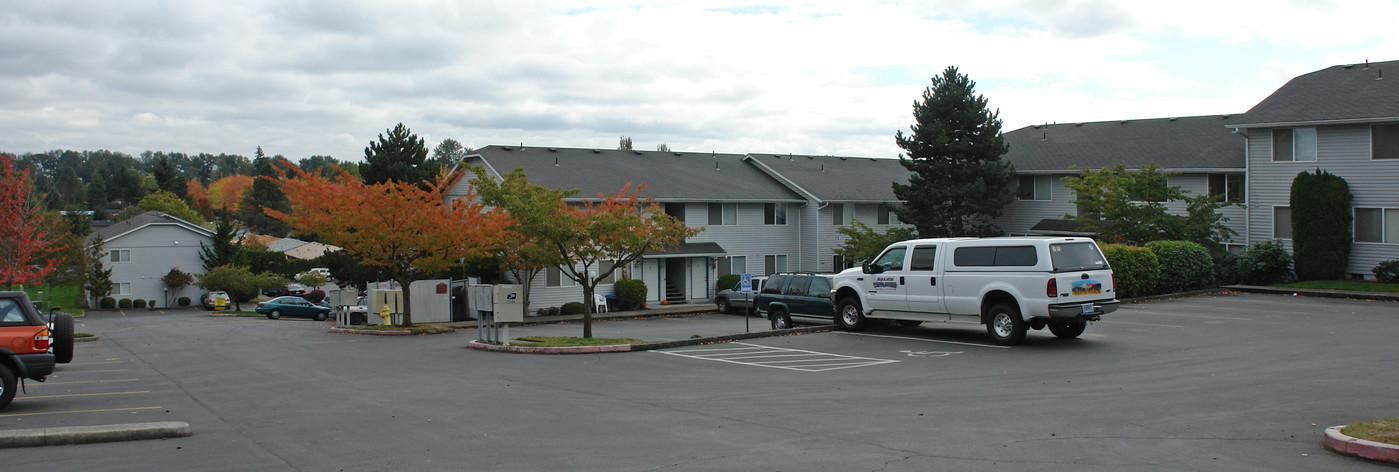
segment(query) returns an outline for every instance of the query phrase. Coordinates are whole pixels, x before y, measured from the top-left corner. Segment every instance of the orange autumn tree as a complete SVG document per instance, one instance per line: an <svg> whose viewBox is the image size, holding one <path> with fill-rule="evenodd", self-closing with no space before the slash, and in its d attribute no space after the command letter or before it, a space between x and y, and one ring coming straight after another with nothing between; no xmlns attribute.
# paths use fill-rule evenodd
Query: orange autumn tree
<svg viewBox="0 0 1399 472"><path fill-rule="evenodd" d="M230 175L211 182L207 190L207 197L212 208L232 212L236 214L240 211L240 204L248 191L253 187L254 177L247 175Z"/></svg>
<svg viewBox="0 0 1399 472"><path fill-rule="evenodd" d="M289 224L299 233L314 234L326 243L340 246L366 264L381 267L402 287L404 300L410 300L410 283L434 272L444 270L461 258L475 258L490 254L497 244L498 235L510 222L509 216L499 209L488 210L471 194L446 204L445 192L462 177L463 173L441 174L424 188L412 183L392 181L369 185L336 166L334 170L341 175L337 182L286 164L276 169L280 177L271 180L277 183L290 202L291 210L285 213L268 208L264 209L267 214ZM403 313L403 325L412 326L411 303Z"/></svg>
<svg viewBox="0 0 1399 472"><path fill-rule="evenodd" d="M633 191L629 184L616 194L608 196L598 194L598 201L588 201L580 205L558 205L552 219L555 224L542 228L543 238L557 250L564 263L562 268L566 276L580 284L584 290L585 310L583 338L592 338L591 322L595 307L592 302L597 284L619 269L625 267L648 252L665 252L676 248L685 238L698 233L703 228L688 228L684 222L664 213L652 198L640 198L639 194L645 187L644 182ZM612 266L604 270L601 266L603 260L614 260Z"/></svg>

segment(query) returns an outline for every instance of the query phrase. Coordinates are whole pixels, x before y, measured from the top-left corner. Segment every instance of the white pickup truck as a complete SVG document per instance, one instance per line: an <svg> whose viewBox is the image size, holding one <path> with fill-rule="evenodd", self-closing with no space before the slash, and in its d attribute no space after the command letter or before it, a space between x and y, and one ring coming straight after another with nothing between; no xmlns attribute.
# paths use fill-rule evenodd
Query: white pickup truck
<svg viewBox="0 0 1399 472"><path fill-rule="evenodd" d="M954 238L909 240L890 245L872 261L834 276L832 294L836 309L836 321L844 330L863 330L867 319L897 320L902 326L914 326L929 321L979 323L985 325L990 336L997 344L1010 345L1021 343L1029 328L1048 329L1059 338L1074 338L1082 334L1087 324L1119 308L1112 269L1092 238L1010 237L1006 238Z"/></svg>

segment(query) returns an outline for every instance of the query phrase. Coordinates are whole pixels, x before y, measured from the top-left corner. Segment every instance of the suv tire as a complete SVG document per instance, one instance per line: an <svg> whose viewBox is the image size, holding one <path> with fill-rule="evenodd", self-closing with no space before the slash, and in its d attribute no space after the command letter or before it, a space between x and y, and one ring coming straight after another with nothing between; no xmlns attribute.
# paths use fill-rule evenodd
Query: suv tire
<svg viewBox="0 0 1399 472"><path fill-rule="evenodd" d="M267 317L270 319L279 319L281 315L280 311L275 309L268 312Z"/></svg>
<svg viewBox="0 0 1399 472"><path fill-rule="evenodd" d="M771 310L770 316L772 329L776 330L793 329L793 324L791 318L786 312L780 309Z"/></svg>
<svg viewBox="0 0 1399 472"><path fill-rule="evenodd" d="M864 329L867 323L858 300L852 297L848 297L841 300L837 306L836 321L840 328L847 331L859 331Z"/></svg>
<svg viewBox="0 0 1399 472"><path fill-rule="evenodd" d="M1057 337L1063 339L1070 339L1077 338L1085 331L1087 323L1083 321L1077 321L1075 322L1053 322L1048 324L1049 330Z"/></svg>
<svg viewBox="0 0 1399 472"><path fill-rule="evenodd" d="M723 314L729 314L732 310L732 306L727 298L719 298L716 302L717 308L719 312Z"/></svg>
<svg viewBox="0 0 1399 472"><path fill-rule="evenodd" d="M0 361L0 410L2 410L10 404L16 394L17 382L17 377L3 361Z"/></svg>
<svg viewBox="0 0 1399 472"><path fill-rule="evenodd" d="M1000 303L992 307L988 313L986 326L988 334L995 343L1001 345L1012 345L1019 344L1025 337L1028 330L1028 325L1022 317L1018 307L1012 303Z"/></svg>
<svg viewBox="0 0 1399 472"><path fill-rule="evenodd" d="M71 362L74 356L74 320L72 315L68 313L57 313L53 315L52 324L51 342L53 347L52 351L55 357L55 362L60 363L67 363Z"/></svg>

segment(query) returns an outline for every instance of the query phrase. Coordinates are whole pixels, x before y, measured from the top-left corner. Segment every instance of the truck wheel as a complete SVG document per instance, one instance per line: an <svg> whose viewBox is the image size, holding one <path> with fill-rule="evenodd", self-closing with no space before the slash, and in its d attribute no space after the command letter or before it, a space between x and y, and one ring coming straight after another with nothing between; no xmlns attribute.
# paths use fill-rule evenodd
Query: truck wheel
<svg viewBox="0 0 1399 472"><path fill-rule="evenodd" d="M10 369L10 368L2 363L0 363L0 411L8 406L16 395L17 381L16 375Z"/></svg>
<svg viewBox="0 0 1399 472"><path fill-rule="evenodd" d="M770 315L772 329L776 330L791 329L793 326L790 316L784 311L778 309L772 311Z"/></svg>
<svg viewBox="0 0 1399 472"><path fill-rule="evenodd" d="M726 314L731 313L732 307L729 302L727 298L721 298L715 301L718 309L719 313Z"/></svg>
<svg viewBox="0 0 1399 472"><path fill-rule="evenodd" d="M923 321L913 320L898 320L897 325L901 327L908 328L917 327L923 324Z"/></svg>
<svg viewBox="0 0 1399 472"><path fill-rule="evenodd" d="M861 307L858 300L852 297L847 297L840 301L836 318L837 323L843 330L850 331L859 331L864 329L866 325L866 319L863 314Z"/></svg>
<svg viewBox="0 0 1399 472"><path fill-rule="evenodd" d="M1048 328L1057 338L1068 339L1077 338L1085 331L1087 322L1078 321L1077 322L1049 323Z"/></svg>
<svg viewBox="0 0 1399 472"><path fill-rule="evenodd" d="M281 315L280 311L275 309L270 311L266 316L270 319L279 319Z"/></svg>
<svg viewBox="0 0 1399 472"><path fill-rule="evenodd" d="M72 361L74 354L74 323L73 316L68 313L56 313L53 317L53 324L51 336L51 343L53 347L53 351L56 363L68 363Z"/></svg>
<svg viewBox="0 0 1399 472"><path fill-rule="evenodd" d="M994 306L990 310L986 327L993 342L1000 345L1012 345L1019 344L1025 337L1029 326L1023 319L1017 306L1012 303L1002 303Z"/></svg>

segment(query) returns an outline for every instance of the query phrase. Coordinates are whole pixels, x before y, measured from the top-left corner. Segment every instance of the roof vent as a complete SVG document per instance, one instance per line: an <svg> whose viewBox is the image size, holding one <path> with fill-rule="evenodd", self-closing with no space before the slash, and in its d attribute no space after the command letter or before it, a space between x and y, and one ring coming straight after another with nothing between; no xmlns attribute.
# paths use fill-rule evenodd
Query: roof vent
<svg viewBox="0 0 1399 472"><path fill-rule="evenodd" d="M839 159L843 160L847 160L848 158L844 156L840 156L842 157L839 157Z"/></svg>
<svg viewBox="0 0 1399 472"><path fill-rule="evenodd" d="M508 146L503 146L502 149L506 151L510 151L514 149L513 148Z"/></svg>
<svg viewBox="0 0 1399 472"><path fill-rule="evenodd" d="M1367 58L1364 63L1364 70L1368 70L1369 69L1369 65L1368 60Z"/></svg>
<svg viewBox="0 0 1399 472"><path fill-rule="evenodd" d="M1119 121L1119 124L1124 124L1128 123L1128 120L1123 120Z"/></svg>
<svg viewBox="0 0 1399 472"><path fill-rule="evenodd" d="M634 153L637 155L643 155L643 151L638 150L634 150Z"/></svg>
<svg viewBox="0 0 1399 472"><path fill-rule="evenodd" d="M559 160L557 156L555 157L554 166L557 167L559 166Z"/></svg>
<svg viewBox="0 0 1399 472"><path fill-rule="evenodd" d="M594 149L591 151L595 154L598 154L602 151L598 149Z"/></svg>
<svg viewBox="0 0 1399 472"><path fill-rule="evenodd" d="M813 156L806 156L809 160L813 160L816 158Z"/></svg>
<svg viewBox="0 0 1399 472"><path fill-rule="evenodd" d="M1083 126L1083 123L1075 123L1074 125L1075 127L1079 127Z"/></svg>
<svg viewBox="0 0 1399 472"><path fill-rule="evenodd" d="M1042 137L1041 141L1046 141L1047 139L1047 132L1042 132Z"/></svg>
<svg viewBox="0 0 1399 472"><path fill-rule="evenodd" d="M719 163L716 159L715 164L715 169L716 171L720 170L719 167Z"/></svg>
<svg viewBox="0 0 1399 472"><path fill-rule="evenodd" d="M1174 122L1178 119L1175 117L1171 117L1167 118L1169 122Z"/></svg>
<svg viewBox="0 0 1399 472"><path fill-rule="evenodd" d="M821 170L824 174L825 170L824 164L821 164L820 170Z"/></svg>
<svg viewBox="0 0 1399 472"><path fill-rule="evenodd" d="M1221 119L1227 119L1231 117L1231 115L1227 114L1223 114L1225 115L1221 115Z"/></svg>
<svg viewBox="0 0 1399 472"><path fill-rule="evenodd" d="M553 147L549 148L549 151L553 152L557 152L558 151L557 148L551 148Z"/></svg>
<svg viewBox="0 0 1399 472"><path fill-rule="evenodd" d="M674 155L676 156L680 156L683 154L679 152L674 152Z"/></svg>

